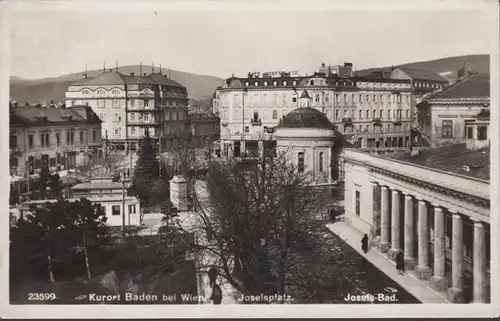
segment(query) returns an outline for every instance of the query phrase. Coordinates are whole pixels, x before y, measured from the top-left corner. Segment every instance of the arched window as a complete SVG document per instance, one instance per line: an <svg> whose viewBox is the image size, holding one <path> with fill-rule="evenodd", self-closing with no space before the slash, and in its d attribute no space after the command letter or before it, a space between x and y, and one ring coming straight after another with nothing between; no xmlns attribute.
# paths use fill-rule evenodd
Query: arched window
<svg viewBox="0 0 500 321"><path fill-rule="evenodd" d="M323 160L324 154L325 153L321 152L319 154L319 172L324 172L324 165Z"/></svg>
<svg viewBox="0 0 500 321"><path fill-rule="evenodd" d="M83 89L82 94L86 96L90 95L90 91L88 90L84 90Z"/></svg>
<svg viewBox="0 0 500 321"><path fill-rule="evenodd" d="M117 96L120 94L120 91L116 89L112 91L112 95Z"/></svg>
<svg viewBox="0 0 500 321"><path fill-rule="evenodd" d="M102 96L106 95L105 94L105 91L101 89L102 90L98 90L97 93L97 95Z"/></svg>
<svg viewBox="0 0 500 321"><path fill-rule="evenodd" d="M304 152L299 152L298 155L298 172L304 172Z"/></svg>

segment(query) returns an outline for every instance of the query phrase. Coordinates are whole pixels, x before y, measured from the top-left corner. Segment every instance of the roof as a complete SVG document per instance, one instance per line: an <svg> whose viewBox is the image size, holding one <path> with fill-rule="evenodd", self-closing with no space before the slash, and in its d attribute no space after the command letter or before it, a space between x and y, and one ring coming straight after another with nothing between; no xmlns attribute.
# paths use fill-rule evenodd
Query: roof
<svg viewBox="0 0 500 321"><path fill-rule="evenodd" d="M383 155L382 157L394 159L447 172L448 172L490 181L490 151L489 147L476 150L469 150L465 144L456 144L452 145L419 150L419 155L413 156L408 153L403 154L393 153ZM475 165L480 167L476 169L472 169L468 172L463 170L463 166L470 166Z"/></svg>
<svg viewBox="0 0 500 321"><path fill-rule="evenodd" d="M137 75L126 75L128 76L124 76L125 84L130 85L157 85L157 82L147 76Z"/></svg>
<svg viewBox="0 0 500 321"><path fill-rule="evenodd" d="M308 107L306 108L299 108L294 110L290 112L282 118L277 128L312 128L329 129L333 130L334 126L328 119L326 115L318 110L313 108Z"/></svg>
<svg viewBox="0 0 500 321"><path fill-rule="evenodd" d="M404 67L396 67L404 71L409 77L413 79L424 80L428 80L437 82L448 83L448 80L444 78L437 73L433 71L416 69Z"/></svg>
<svg viewBox="0 0 500 321"><path fill-rule="evenodd" d="M188 118L191 120L197 121L198 120L219 120L219 117L214 114L215 113L203 112L188 112Z"/></svg>
<svg viewBox="0 0 500 321"><path fill-rule="evenodd" d="M122 187L122 183L110 181L108 180L104 181L94 180L96 181L87 182L79 184L73 187L72 190L79 190L98 189L121 189Z"/></svg>
<svg viewBox="0 0 500 321"><path fill-rule="evenodd" d="M55 203L59 200L53 199L49 199L47 200L33 200L24 202L19 205L17 209L29 209L30 205L37 206L41 206L47 203ZM120 195L114 195L116 196L97 197L93 197L87 198L89 201L97 203L123 200L123 197ZM125 199L126 202L139 202L139 198L132 196L126 196ZM82 198L68 198L64 201L73 202L80 201Z"/></svg>
<svg viewBox="0 0 500 321"><path fill-rule="evenodd" d="M177 82L173 80L168 78L167 76L160 73L153 73L148 76L157 83L163 86L177 87L184 88L186 88L184 86Z"/></svg>
<svg viewBox="0 0 500 321"><path fill-rule="evenodd" d="M69 108L39 107L21 107L10 108L10 124L30 124L34 125L38 124L63 123L74 122L75 124L80 123L91 123L100 124L101 122L96 114L92 111L91 107L85 106L77 106Z"/></svg>
<svg viewBox="0 0 500 321"><path fill-rule="evenodd" d="M70 85L76 86L83 85L125 85L124 75L116 71L104 71L95 77L82 79Z"/></svg>
<svg viewBox="0 0 500 321"><path fill-rule="evenodd" d="M443 99L466 98L490 98L490 78L489 74L474 74L441 91L428 98L433 99L438 99L443 98Z"/></svg>

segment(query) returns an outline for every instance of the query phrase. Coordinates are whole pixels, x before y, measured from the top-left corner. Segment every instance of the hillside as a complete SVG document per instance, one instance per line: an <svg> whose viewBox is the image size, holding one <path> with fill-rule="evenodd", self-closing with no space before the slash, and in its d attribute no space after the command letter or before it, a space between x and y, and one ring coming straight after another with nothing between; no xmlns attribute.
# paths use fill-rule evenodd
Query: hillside
<svg viewBox="0 0 500 321"><path fill-rule="evenodd" d="M64 96L65 91L69 84L83 78L83 72L54 77L46 78L35 80L28 80L17 77L10 77L10 98L22 103L26 101L31 102L48 102L51 100L60 101ZM221 85L223 79L212 76L195 74L162 68L162 72L186 87L190 98L197 100L201 100L211 98L216 87ZM139 65L125 66L119 67L119 71L124 74L128 74L132 73L139 74L141 69ZM150 73L152 70L152 66L142 65L142 73ZM102 70L93 70L88 72L88 76L92 77L102 72ZM154 71L156 72L160 71L158 67Z"/></svg>
<svg viewBox="0 0 500 321"><path fill-rule="evenodd" d="M469 70L480 73L489 73L490 67L490 57L486 54L481 55L471 55L451 57L419 62L410 63L394 66L395 67L402 67L425 70L434 71L438 73L442 76L453 82L456 78L456 73L458 69L462 68L466 61ZM372 68L357 71L356 74L362 76L377 71L391 71L392 66L386 66L388 67Z"/></svg>

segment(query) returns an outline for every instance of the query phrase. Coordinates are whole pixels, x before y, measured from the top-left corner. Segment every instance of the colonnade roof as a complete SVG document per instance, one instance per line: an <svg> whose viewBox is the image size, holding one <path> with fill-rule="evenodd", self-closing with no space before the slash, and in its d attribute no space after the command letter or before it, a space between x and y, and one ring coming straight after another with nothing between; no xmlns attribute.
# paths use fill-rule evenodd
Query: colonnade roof
<svg viewBox="0 0 500 321"><path fill-rule="evenodd" d="M445 146L419 150L418 154L402 153L390 153L382 155L385 158L389 158L398 160L443 171L462 175L484 180L490 181L490 148L487 147L475 150L468 149L465 144L455 144L453 145ZM468 170L464 170L464 166L468 166Z"/></svg>

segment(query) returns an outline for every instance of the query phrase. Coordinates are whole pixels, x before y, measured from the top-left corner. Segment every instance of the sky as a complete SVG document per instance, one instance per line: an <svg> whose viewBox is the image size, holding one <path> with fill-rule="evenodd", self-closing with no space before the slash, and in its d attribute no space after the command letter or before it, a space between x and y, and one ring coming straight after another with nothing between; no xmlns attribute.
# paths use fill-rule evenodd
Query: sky
<svg viewBox="0 0 500 321"><path fill-rule="evenodd" d="M233 6L229 9L202 7L160 7L144 6L139 10L131 11L127 6L99 7L97 0L84 7L47 8L29 7L10 12L10 75L31 79L50 77L82 71L87 63L89 70L102 68L104 63L108 66L138 64L161 64L165 68L222 77L245 75L250 71L298 70L302 73L313 72L321 62L334 64L353 63L356 70L468 54L485 54L491 51L492 23L496 17L480 5L462 11L449 6L442 10L391 8L389 1L377 1L377 8L359 10L349 7L333 6L301 8L282 6L280 10L258 7Z"/></svg>

